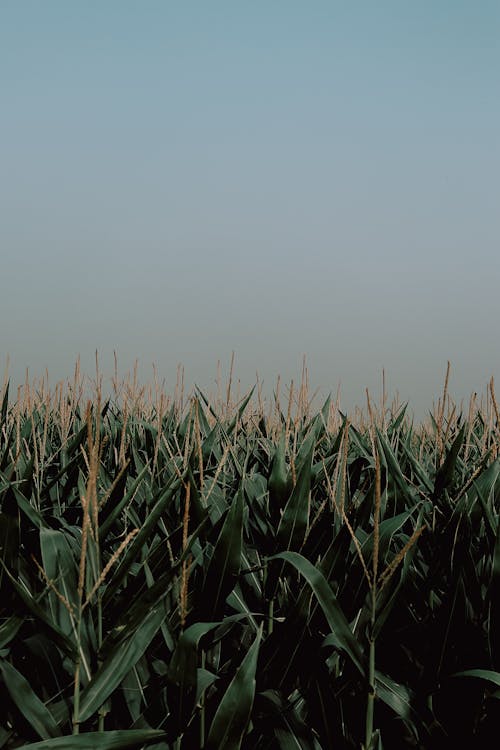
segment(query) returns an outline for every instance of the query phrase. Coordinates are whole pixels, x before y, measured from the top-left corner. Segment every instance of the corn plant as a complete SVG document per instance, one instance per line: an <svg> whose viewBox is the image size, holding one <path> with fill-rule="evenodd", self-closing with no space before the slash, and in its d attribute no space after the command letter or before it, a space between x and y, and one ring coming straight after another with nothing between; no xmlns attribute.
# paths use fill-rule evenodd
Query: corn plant
<svg viewBox="0 0 500 750"><path fill-rule="evenodd" d="M415 426L405 406L367 403L367 410L348 417L330 399L313 414L306 384L289 388L288 404L282 411L278 386L269 408L259 390L234 399L230 380L224 396L210 397L196 389L187 397L180 386L174 398L132 382L114 383L113 396L105 400L99 377L89 401L77 373L73 382L55 387L25 385L12 400L5 384L0 413L0 748L163 748L167 750L215 749L440 748L466 743L485 748L495 726L500 682L500 579L499 414L492 380L483 405L473 399L466 414L450 401L447 379L443 395L425 423Z"/></svg>

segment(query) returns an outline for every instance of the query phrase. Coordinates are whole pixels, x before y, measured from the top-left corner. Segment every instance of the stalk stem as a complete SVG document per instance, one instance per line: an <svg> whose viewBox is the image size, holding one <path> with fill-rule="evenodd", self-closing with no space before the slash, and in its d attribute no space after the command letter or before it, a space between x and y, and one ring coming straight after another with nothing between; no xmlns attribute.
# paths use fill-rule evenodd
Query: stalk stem
<svg viewBox="0 0 500 750"><path fill-rule="evenodd" d="M365 750L370 750L372 741L374 713L375 689L375 641L373 637L370 637L369 642L369 665L368 688L366 715Z"/></svg>
<svg viewBox="0 0 500 750"><path fill-rule="evenodd" d="M268 617L268 635L271 635L273 631L273 627L274 607L274 600L272 597L269 602Z"/></svg>
<svg viewBox="0 0 500 750"><path fill-rule="evenodd" d="M80 704L80 670L81 666L80 639L81 611L81 604L77 626L77 636L76 640L77 650L77 655L75 663L74 686L73 724L73 735L79 734L79 727L80 723L79 718Z"/></svg>
<svg viewBox="0 0 500 750"><path fill-rule="evenodd" d="M98 650L99 654L102 646L103 638L102 606L102 599L100 591L98 591L97 598L97 615L98 621L97 636ZM104 731L104 725L105 717L107 712L106 707L106 701L100 708L98 714L98 731ZM102 659L98 658L98 670L102 664Z"/></svg>
<svg viewBox="0 0 500 750"><path fill-rule="evenodd" d="M200 700L200 750L202 750L205 746L205 698L202 693ZM205 651L206 650L202 649L201 654L201 667L204 668L205 667L206 657Z"/></svg>

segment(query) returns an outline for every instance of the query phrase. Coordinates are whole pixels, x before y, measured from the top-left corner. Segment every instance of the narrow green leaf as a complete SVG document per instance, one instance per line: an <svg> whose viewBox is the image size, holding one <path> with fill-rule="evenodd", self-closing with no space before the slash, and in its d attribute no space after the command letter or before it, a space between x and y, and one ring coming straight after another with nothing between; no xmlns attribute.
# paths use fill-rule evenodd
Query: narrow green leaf
<svg viewBox="0 0 500 750"><path fill-rule="evenodd" d="M23 623L23 619L16 616L11 616L0 625L0 650L10 643L17 634Z"/></svg>
<svg viewBox="0 0 500 750"><path fill-rule="evenodd" d="M58 590L74 607L77 603L77 585L78 567L64 532L50 528L42 527L39 535L43 566L48 579L52 581ZM72 632L71 620L67 609L53 591L49 591L48 596L50 609L52 618L59 628L68 635Z"/></svg>
<svg viewBox="0 0 500 750"><path fill-rule="evenodd" d="M409 510L392 517L389 517L380 523L379 530L379 558L384 561L390 545L391 540L396 531L400 529L413 514L416 510L417 506ZM366 560L372 555L374 542L374 534L372 531L361 545L364 558Z"/></svg>
<svg viewBox="0 0 500 750"><path fill-rule="evenodd" d="M411 444L402 443L402 448L413 469L415 475L427 492L431 493L433 490L433 483L427 472L418 459L416 454L412 450Z"/></svg>
<svg viewBox="0 0 500 750"><path fill-rule="evenodd" d="M300 471L296 484L284 509L277 533L277 544L279 550L298 550L303 543L309 522L311 478L312 460L314 449L314 443L312 443Z"/></svg>
<svg viewBox="0 0 500 750"><path fill-rule="evenodd" d="M117 687L126 675L135 665L144 653L159 629L166 616L165 606L158 606L147 614L142 623L126 642L121 642L116 648L112 650L80 696L80 721L85 721L102 705Z"/></svg>
<svg viewBox="0 0 500 750"><path fill-rule="evenodd" d="M45 523L42 516L17 487L12 484L13 493L19 509L35 528L42 528Z"/></svg>
<svg viewBox="0 0 500 750"><path fill-rule="evenodd" d="M412 713L412 693L407 687L396 682L388 676L376 670L375 672L376 688L376 695L401 718L405 720L410 720Z"/></svg>
<svg viewBox="0 0 500 750"><path fill-rule="evenodd" d="M116 571L106 587L103 597L104 604L106 605L118 588L123 579L127 574L132 564L136 562L140 559L140 551L142 547L149 538L155 531L156 525L165 509L180 485L180 480L176 478L162 493L134 539L127 549Z"/></svg>
<svg viewBox="0 0 500 750"><path fill-rule="evenodd" d="M112 525L122 512L134 496L148 469L149 463L144 466L142 470L131 484L129 490L124 494L122 499L114 505L104 520L99 522L99 536L100 540L105 539Z"/></svg>
<svg viewBox="0 0 500 750"><path fill-rule="evenodd" d="M346 652L362 675L366 675L363 663L363 655L360 647L353 634L346 618L330 586L321 571L304 557L296 552L283 552L268 558L269 560L282 559L293 565L309 584L323 611L334 636L335 642L331 641L332 645L336 645Z"/></svg>
<svg viewBox="0 0 500 750"><path fill-rule="evenodd" d="M206 690L219 679L217 675L212 673L208 670L201 668L197 668L197 688L195 698L195 703L198 703L201 697Z"/></svg>
<svg viewBox="0 0 500 750"><path fill-rule="evenodd" d="M272 466L268 481L270 509L272 517L279 516L276 512L283 507L289 495L291 488L291 484L288 480L285 452L286 447L285 440L285 432L283 431L275 451L272 462Z"/></svg>
<svg viewBox="0 0 500 750"><path fill-rule="evenodd" d="M175 731L181 733L191 717L200 692L200 670L198 666L198 654L199 644L202 637L224 625L241 620L245 617L241 615L237 615L224 618L224 621L212 622L197 622L187 628L180 637L170 663L168 671L168 680L177 690L170 693L172 717L174 721Z"/></svg>
<svg viewBox="0 0 500 750"><path fill-rule="evenodd" d="M226 691L219 705L211 725L207 742L207 750L239 750L250 720L255 695L257 659L262 632L262 625L252 645L248 651Z"/></svg>
<svg viewBox="0 0 500 750"><path fill-rule="evenodd" d="M482 497L485 502L487 502L492 492L494 491L497 480L500 473L500 458L498 458L492 462L489 467L484 470L474 481L474 487L477 493Z"/></svg>
<svg viewBox="0 0 500 750"><path fill-rule="evenodd" d="M165 732L156 730L120 730L104 732L92 732L56 738L21 746L18 750L124 750L146 744L159 741L166 738Z"/></svg>
<svg viewBox="0 0 500 750"><path fill-rule="evenodd" d="M0 413L0 420L2 425L5 423L7 415L8 410L8 406L9 392L10 381L7 381L3 395L1 408Z"/></svg>
<svg viewBox="0 0 500 750"><path fill-rule="evenodd" d="M446 456L445 460L442 465L437 471L434 486L433 499L435 500L439 498L445 489L447 489L452 482L459 452L465 436L465 425L463 425L453 443Z"/></svg>
<svg viewBox="0 0 500 750"><path fill-rule="evenodd" d="M481 679L497 686L500 687L500 672L490 670L480 669L471 669L452 674L451 677L469 677Z"/></svg>
<svg viewBox="0 0 500 750"><path fill-rule="evenodd" d="M32 689L29 683L24 676L20 673L8 661L0 661L0 671L6 688L11 698L19 710L37 734L43 739L48 739L52 737L56 737L60 735L60 731L52 715L49 710Z"/></svg>
<svg viewBox="0 0 500 750"><path fill-rule="evenodd" d="M389 475L405 497L411 500L414 494L407 482L402 472L396 457L393 452L391 447L385 438L382 432L377 427L376 432L378 445L387 465Z"/></svg>
<svg viewBox="0 0 500 750"><path fill-rule="evenodd" d="M14 590L22 602L32 615L38 619L39 623L44 630L47 630L50 637L68 656L75 659L76 653L76 648L73 643L60 629L51 619L35 598L15 579L5 565L1 559L0 561L3 569L9 578Z"/></svg>
<svg viewBox="0 0 500 750"><path fill-rule="evenodd" d="M207 570L203 592L203 609L209 613L208 620L216 621L222 613L225 601L228 595L234 587L241 568L241 562L243 531L243 487L241 486L228 511L218 538Z"/></svg>
<svg viewBox="0 0 500 750"><path fill-rule="evenodd" d="M246 408L252 396L255 389L254 385L247 395L243 400L238 408L238 411L226 429L227 436L231 436L237 424L241 419Z"/></svg>

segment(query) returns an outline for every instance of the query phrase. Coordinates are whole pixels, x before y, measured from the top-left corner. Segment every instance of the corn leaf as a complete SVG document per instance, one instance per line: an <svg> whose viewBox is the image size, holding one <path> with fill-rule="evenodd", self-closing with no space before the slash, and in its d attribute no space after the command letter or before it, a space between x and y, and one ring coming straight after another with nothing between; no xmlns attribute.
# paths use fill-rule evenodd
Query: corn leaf
<svg viewBox="0 0 500 750"><path fill-rule="evenodd" d="M140 730L119 730L104 732L92 732L56 738L24 745L17 750L124 750L159 741L165 737L165 732L156 730Z"/></svg>
<svg viewBox="0 0 500 750"><path fill-rule="evenodd" d="M86 721L108 698L121 682L126 674L132 669L143 654L158 631L166 616L165 606L158 606L147 614L142 623L131 635L127 642L121 642L118 647L111 651L102 665L82 693L80 697L80 711L79 718L81 722Z"/></svg>
<svg viewBox="0 0 500 750"><path fill-rule="evenodd" d="M239 750L250 720L255 695L257 659L262 632L261 628L222 698L211 725L207 742L207 750Z"/></svg>
<svg viewBox="0 0 500 750"><path fill-rule="evenodd" d="M268 558L269 560L281 559L293 565L309 584L322 609L330 627L336 643L350 658L361 674L365 675L365 669L363 663L363 654L358 644L330 586L321 571L300 554L293 552L283 552Z"/></svg>
<svg viewBox="0 0 500 750"><path fill-rule="evenodd" d="M0 671L6 688L11 698L20 712L25 718L41 739L43 739L60 736L60 731L50 711L33 690L26 678L15 669L9 662L2 660L0 663Z"/></svg>

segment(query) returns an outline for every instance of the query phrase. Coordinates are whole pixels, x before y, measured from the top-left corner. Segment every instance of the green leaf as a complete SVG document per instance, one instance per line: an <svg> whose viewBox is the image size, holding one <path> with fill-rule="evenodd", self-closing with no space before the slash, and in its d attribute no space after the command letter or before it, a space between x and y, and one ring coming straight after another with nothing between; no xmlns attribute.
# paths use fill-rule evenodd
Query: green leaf
<svg viewBox="0 0 500 750"><path fill-rule="evenodd" d="M240 614L227 617L222 621L212 622L197 622L187 628L180 637L169 666L169 680L175 684L188 687L196 687L197 683L197 671L198 649L201 638L210 632L229 622L236 622L245 618L245 615Z"/></svg>
<svg viewBox="0 0 500 750"><path fill-rule="evenodd" d="M201 686L199 682L200 678L206 682L204 675L199 673L206 671L198 668L198 654L199 644L202 637L228 623L242 620L245 615L237 615L224 618L224 621L212 622L197 622L187 628L180 637L169 666L168 673L168 678L175 691L170 690L170 708L176 734L181 734L192 716L193 710L200 694L208 685Z"/></svg>
<svg viewBox="0 0 500 750"><path fill-rule="evenodd" d="M207 750L239 750L250 720L255 695L257 659L262 632L262 625L252 645L248 651L222 698L211 725L207 742Z"/></svg>
<svg viewBox="0 0 500 750"><path fill-rule="evenodd" d="M208 670L201 668L197 668L197 688L195 698L195 703L198 703L201 697L206 690L219 679L217 675L214 674Z"/></svg>
<svg viewBox="0 0 500 750"><path fill-rule="evenodd" d="M255 389L255 386L253 386L247 395L243 400L238 408L238 411L226 429L227 436L231 436L235 428L237 423L239 423L248 404L249 403Z"/></svg>
<svg viewBox="0 0 500 750"><path fill-rule="evenodd" d="M187 544L181 556L161 574L157 577L151 585L146 583L138 590L134 588L131 598L126 588L121 594L120 601L130 599L131 605L122 612L114 629L104 641L101 650L103 654L109 651L115 646L129 638L141 624L149 611L158 605L161 600L165 598L170 590L172 581L185 560L189 557L193 546L196 542L200 533L206 525L205 521L189 536ZM119 602L117 606L121 608Z"/></svg>
<svg viewBox="0 0 500 750"><path fill-rule="evenodd" d="M500 459L498 458L492 462L490 466L483 471L474 481L474 487L483 500L487 502L492 492L494 491L497 480L500 473Z"/></svg>
<svg viewBox="0 0 500 750"><path fill-rule="evenodd" d="M140 730L120 730L104 732L92 732L56 738L21 746L18 750L124 750L164 739L166 736L165 732L156 730Z"/></svg>
<svg viewBox="0 0 500 750"><path fill-rule="evenodd" d="M272 466L268 481L270 510L272 518L279 518L279 509L283 507L289 495L291 485L288 480L285 451L286 449L285 436L285 432L283 431L275 451L272 462Z"/></svg>
<svg viewBox="0 0 500 750"><path fill-rule="evenodd" d="M490 670L478 669L472 669L455 673L450 676L455 677L470 677L480 679L488 682L500 688L500 672Z"/></svg>
<svg viewBox="0 0 500 750"><path fill-rule="evenodd" d="M187 628L182 634L172 657L169 668L169 679L174 683L180 686L183 691L196 687L197 679L198 645L201 638L207 633L221 625L221 622L197 622Z"/></svg>
<svg viewBox="0 0 500 750"><path fill-rule="evenodd" d="M42 527L40 531L40 545L42 557L43 567L48 579L52 581L60 593L69 601L72 606L77 607L77 584L78 568L64 532L50 528ZM68 635L73 631L68 610L52 590L47 593L52 618L59 628Z"/></svg>
<svg viewBox="0 0 500 750"><path fill-rule="evenodd" d="M0 625L0 649L3 648L9 644L17 634L23 623L23 619L19 617L15 616L11 616Z"/></svg>
<svg viewBox="0 0 500 750"><path fill-rule="evenodd" d="M203 602L202 609L210 614L207 619L213 621L219 619L223 611L225 600L234 587L241 568L241 563L243 532L243 485L238 491L228 511L218 538L207 570L203 592Z"/></svg>
<svg viewBox="0 0 500 750"><path fill-rule="evenodd" d="M158 606L147 614L142 623L126 642L121 642L109 654L80 696L80 707L79 720L82 722L88 719L107 699L121 682L125 676L135 665L144 653L159 629L166 616L165 606Z"/></svg>
<svg viewBox="0 0 500 750"><path fill-rule="evenodd" d="M69 656L74 659L77 653L76 648L72 641L68 638L52 620L24 585L20 585L7 568L1 559L0 562L3 568L9 578L14 589L19 598L32 615L37 618L42 628L47 631L51 639Z"/></svg>
<svg viewBox="0 0 500 750"><path fill-rule="evenodd" d="M104 604L106 605L118 588L124 578L130 569L131 565L140 559L140 551L142 547L148 539L154 532L157 524L165 509L180 485L180 480L176 478L162 493L142 525L137 535L127 549L119 565L112 578L106 587L103 597Z"/></svg>
<svg viewBox="0 0 500 750"><path fill-rule="evenodd" d="M3 426L6 420L8 411L8 407L9 391L10 381L7 381L3 395L1 408L0 413L0 421Z"/></svg>
<svg viewBox="0 0 500 750"><path fill-rule="evenodd" d="M348 654L354 664L364 677L365 671L363 664L363 656L360 646L356 640L331 588L321 571L300 554L293 552L284 552L272 556L267 560L281 559L293 565L309 584L321 607L333 634L335 640L329 640L330 644L339 647Z"/></svg>
<svg viewBox="0 0 500 750"><path fill-rule="evenodd" d="M277 544L279 550L299 550L305 538L309 521L312 459L314 451L314 443L312 443L305 459L290 497L284 509L277 533Z"/></svg>
<svg viewBox="0 0 500 750"><path fill-rule="evenodd" d="M104 540L109 530L114 522L119 516L134 496L148 469L149 463L148 462L143 468L130 486L128 491L124 494L122 499L114 505L113 505L106 518L99 522L99 536L100 540Z"/></svg>
<svg viewBox="0 0 500 750"><path fill-rule="evenodd" d="M497 526L497 530L493 552L492 573L491 579L491 583L494 591L496 595L500 594L500 521Z"/></svg>
<svg viewBox="0 0 500 750"><path fill-rule="evenodd" d="M11 698L19 710L35 731L42 739L60 736L60 731L52 715L49 710L32 689L25 677L21 674L8 661L2 661L0 664L0 670L6 688Z"/></svg>
<svg viewBox="0 0 500 750"><path fill-rule="evenodd" d="M404 477L398 462L389 444L381 431L377 427L376 431L379 448L385 460L388 470L388 474L406 498L412 500L414 494Z"/></svg>
<svg viewBox="0 0 500 750"><path fill-rule="evenodd" d="M500 472L500 459L497 459L477 477L473 484L474 489L481 504L487 525L486 530L493 539L498 535L498 523L495 518L494 497L495 486Z"/></svg>
<svg viewBox="0 0 500 750"><path fill-rule="evenodd" d="M13 493L20 511L21 511L35 528L40 528L44 526L44 521L41 515L26 498L18 488L12 485Z"/></svg>
<svg viewBox="0 0 500 750"><path fill-rule="evenodd" d="M414 513L417 507L416 506L410 510L388 518L381 522L379 528L379 557L383 562L389 548L391 540L396 531L398 531ZM374 533L372 532L361 545L364 558L367 560L373 554L374 538Z"/></svg>
<svg viewBox="0 0 500 750"><path fill-rule="evenodd" d="M376 688L376 695L400 717L405 720L410 720L412 713L412 695L410 689L398 683L388 676L376 670L375 672Z"/></svg>
<svg viewBox="0 0 500 750"><path fill-rule="evenodd" d="M428 493L433 492L433 484L432 480L427 473L425 469L419 461L416 454L413 451L411 445L407 445L406 443L402 443L402 448L414 471L416 477L420 482Z"/></svg>
<svg viewBox="0 0 500 750"><path fill-rule="evenodd" d="M447 489L452 482L459 452L465 436L465 425L463 425L453 443L446 456L445 460L442 465L437 471L434 486L433 499L435 500L439 498L445 489Z"/></svg>

